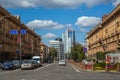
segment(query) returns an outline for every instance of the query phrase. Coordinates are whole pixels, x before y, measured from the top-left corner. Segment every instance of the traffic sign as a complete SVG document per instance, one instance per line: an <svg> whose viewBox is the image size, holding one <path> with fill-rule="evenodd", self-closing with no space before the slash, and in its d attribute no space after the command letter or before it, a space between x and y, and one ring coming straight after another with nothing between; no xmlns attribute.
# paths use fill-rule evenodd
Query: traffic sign
<svg viewBox="0 0 120 80"><path fill-rule="evenodd" d="M22 33L20 34L26 34L26 30L24 29L23 28L20 32Z"/></svg>
<svg viewBox="0 0 120 80"><path fill-rule="evenodd" d="M18 54L22 52L22 50L18 49L16 49L16 53L18 53Z"/></svg>
<svg viewBox="0 0 120 80"><path fill-rule="evenodd" d="M18 30L10 30L10 34L15 35L13 34L18 34Z"/></svg>
<svg viewBox="0 0 120 80"><path fill-rule="evenodd" d="M87 48L83 48L83 51L86 52L87 52Z"/></svg>

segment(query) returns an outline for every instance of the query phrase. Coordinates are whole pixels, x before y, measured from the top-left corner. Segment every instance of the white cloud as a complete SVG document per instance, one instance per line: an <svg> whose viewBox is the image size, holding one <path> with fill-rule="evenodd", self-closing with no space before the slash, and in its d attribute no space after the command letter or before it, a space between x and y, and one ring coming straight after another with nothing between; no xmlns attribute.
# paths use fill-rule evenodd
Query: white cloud
<svg viewBox="0 0 120 80"><path fill-rule="evenodd" d="M43 38L56 38L57 36L55 34L51 33L48 33L44 35Z"/></svg>
<svg viewBox="0 0 120 80"><path fill-rule="evenodd" d="M68 27L72 27L72 24L67 24L66 26Z"/></svg>
<svg viewBox="0 0 120 80"><path fill-rule="evenodd" d="M23 7L21 8L35 7L40 7L55 8L76 8L82 5L83 4L87 5L88 6L94 6L94 5L107 3L113 0L0 0L0 3L2 6L10 8L10 7L14 8L18 8Z"/></svg>
<svg viewBox="0 0 120 80"><path fill-rule="evenodd" d="M58 23L51 20L35 20L28 22L26 25L31 28L44 29L42 28L49 29L60 29L64 28L64 25L60 24L58 24Z"/></svg>
<svg viewBox="0 0 120 80"><path fill-rule="evenodd" d="M86 29L82 28L81 27L80 32L88 32Z"/></svg>
<svg viewBox="0 0 120 80"><path fill-rule="evenodd" d="M115 2L113 2L113 5L116 6L120 3L120 0L115 0Z"/></svg>
<svg viewBox="0 0 120 80"><path fill-rule="evenodd" d="M76 23L74 24L82 27L91 27L97 25L101 20L101 19L97 17L93 17L83 16L78 18Z"/></svg>

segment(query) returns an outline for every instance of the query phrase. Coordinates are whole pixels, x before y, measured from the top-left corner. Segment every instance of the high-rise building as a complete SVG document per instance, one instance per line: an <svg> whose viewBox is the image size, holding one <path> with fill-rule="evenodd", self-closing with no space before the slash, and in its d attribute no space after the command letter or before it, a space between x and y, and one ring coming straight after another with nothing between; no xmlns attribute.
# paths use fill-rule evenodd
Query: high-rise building
<svg viewBox="0 0 120 80"><path fill-rule="evenodd" d="M75 43L75 31L71 29L67 29L66 31L62 33L62 37L64 48L64 53L71 53L71 46L72 48Z"/></svg>
<svg viewBox="0 0 120 80"><path fill-rule="evenodd" d="M49 42L51 47L54 47L57 51L57 57L59 60L64 59L64 56L63 49L64 51L63 46L62 39L56 39L54 40L50 40L50 42Z"/></svg>

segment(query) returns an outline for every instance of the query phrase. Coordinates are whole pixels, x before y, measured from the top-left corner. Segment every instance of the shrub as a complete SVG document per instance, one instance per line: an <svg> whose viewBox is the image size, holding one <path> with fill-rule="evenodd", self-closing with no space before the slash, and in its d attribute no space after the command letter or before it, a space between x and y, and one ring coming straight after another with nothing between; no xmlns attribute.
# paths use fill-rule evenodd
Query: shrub
<svg viewBox="0 0 120 80"><path fill-rule="evenodd" d="M96 63L95 62L94 67L98 67L105 68L106 63L104 62L99 62L101 63Z"/></svg>

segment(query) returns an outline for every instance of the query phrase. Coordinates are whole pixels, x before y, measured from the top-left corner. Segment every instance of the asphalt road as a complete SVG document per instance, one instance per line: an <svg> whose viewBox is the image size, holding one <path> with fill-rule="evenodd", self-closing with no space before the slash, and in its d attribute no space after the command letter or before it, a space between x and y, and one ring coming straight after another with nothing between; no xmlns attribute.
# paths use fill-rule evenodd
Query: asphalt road
<svg viewBox="0 0 120 80"><path fill-rule="evenodd" d="M57 63L53 63L51 64L47 64L44 66L37 69L31 70L20 70L20 69L9 71L0 71L0 80L120 80L120 73L114 73L98 72L83 72L79 70L73 66L72 66L69 64L66 65L68 66L58 66L58 64Z"/></svg>

